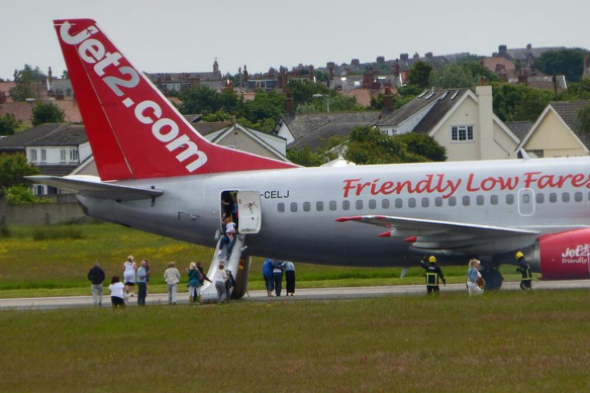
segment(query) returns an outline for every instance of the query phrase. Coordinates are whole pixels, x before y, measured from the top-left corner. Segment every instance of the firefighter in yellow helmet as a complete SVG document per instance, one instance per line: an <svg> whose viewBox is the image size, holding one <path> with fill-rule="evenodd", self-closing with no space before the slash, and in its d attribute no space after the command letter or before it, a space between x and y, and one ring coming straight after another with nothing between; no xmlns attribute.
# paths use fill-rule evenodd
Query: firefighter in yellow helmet
<svg viewBox="0 0 590 393"><path fill-rule="evenodd" d="M420 262L420 266L426 271L426 285L428 294L439 293L439 277L446 287L446 281L443 273L439 266L436 265L437 260L435 256L431 255L428 259L428 265L423 261Z"/></svg>
<svg viewBox="0 0 590 393"><path fill-rule="evenodd" d="M518 267L516 270L521 273L522 279L520 284L520 288L525 291L532 290L532 273L530 267L528 263L524 257L524 255L520 250L515 255L518 262Z"/></svg>

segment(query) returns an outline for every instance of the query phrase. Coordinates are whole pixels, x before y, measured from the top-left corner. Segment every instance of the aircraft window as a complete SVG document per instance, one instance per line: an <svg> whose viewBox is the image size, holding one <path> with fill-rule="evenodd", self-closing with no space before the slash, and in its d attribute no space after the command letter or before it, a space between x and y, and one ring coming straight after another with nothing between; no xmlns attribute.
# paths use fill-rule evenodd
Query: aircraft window
<svg viewBox="0 0 590 393"><path fill-rule="evenodd" d="M425 197L423 199L422 197L421 203L422 207L429 207L429 198Z"/></svg>
<svg viewBox="0 0 590 393"><path fill-rule="evenodd" d="M443 205L443 201L442 197L436 197L435 200L435 206L437 207L441 207Z"/></svg>
<svg viewBox="0 0 590 393"><path fill-rule="evenodd" d="M583 200L583 196L582 192L577 192L574 194L574 198L576 202L582 202Z"/></svg>
<svg viewBox="0 0 590 393"><path fill-rule="evenodd" d="M297 212L298 208L298 204L296 202L292 202L290 205L290 211L293 212Z"/></svg>
<svg viewBox="0 0 590 393"><path fill-rule="evenodd" d="M536 195L536 202L540 204L544 203L544 194L540 193L539 193L537 194Z"/></svg>
<svg viewBox="0 0 590 393"><path fill-rule="evenodd" d="M564 193L562 193L562 201L567 203L568 202L570 201L570 194L566 192Z"/></svg>
<svg viewBox="0 0 590 393"><path fill-rule="evenodd" d="M557 200L557 194L555 193L550 193L549 196L549 200L551 203L555 203Z"/></svg>
<svg viewBox="0 0 590 393"><path fill-rule="evenodd" d="M493 205L498 205L499 199L498 195L491 195L490 199L490 203Z"/></svg>
<svg viewBox="0 0 590 393"><path fill-rule="evenodd" d="M283 203L279 203L278 206L278 212L282 213L285 212L285 204Z"/></svg>
<svg viewBox="0 0 590 393"><path fill-rule="evenodd" d="M369 201L369 209L376 209L376 200L372 199L370 200Z"/></svg>
<svg viewBox="0 0 590 393"><path fill-rule="evenodd" d="M468 196L463 196L462 201L463 206L469 206L470 204L470 197Z"/></svg>
<svg viewBox="0 0 590 393"><path fill-rule="evenodd" d="M318 201L317 203L316 201L316 210L319 211L323 211L324 207L324 205L322 201Z"/></svg>
<svg viewBox="0 0 590 393"><path fill-rule="evenodd" d="M356 203L356 209L359 210L363 209L363 201L361 200L357 200Z"/></svg>
<svg viewBox="0 0 590 393"><path fill-rule="evenodd" d="M449 206L456 206L457 202L456 197L452 196L448 199L448 202Z"/></svg>
<svg viewBox="0 0 590 393"><path fill-rule="evenodd" d="M343 210L349 210L350 208L350 201L346 200L345 199L342 203L342 206Z"/></svg>
<svg viewBox="0 0 590 393"><path fill-rule="evenodd" d="M337 209L337 205L336 201L330 201L329 204L329 208L331 211L335 211Z"/></svg>
<svg viewBox="0 0 590 393"><path fill-rule="evenodd" d="M527 204L529 204L531 202L530 199L530 195L528 194L523 194L522 197L522 203Z"/></svg>
<svg viewBox="0 0 590 393"><path fill-rule="evenodd" d="M482 195L478 195L476 198L476 202L478 206L480 206L484 205L484 196Z"/></svg>
<svg viewBox="0 0 590 393"><path fill-rule="evenodd" d="M398 208L398 209L403 207L403 200L399 198L398 197L395 201L395 207ZM590 199L590 196L589 197Z"/></svg>
<svg viewBox="0 0 590 393"><path fill-rule="evenodd" d="M311 206L310 202L304 202L303 205L303 211L308 212L310 211L311 207Z"/></svg>
<svg viewBox="0 0 590 393"><path fill-rule="evenodd" d="M387 199L383 199L382 202L382 208L385 209L389 209L390 205L390 201Z"/></svg>
<svg viewBox="0 0 590 393"><path fill-rule="evenodd" d="M514 195L512 194L507 194L506 197L506 204L510 205L514 204Z"/></svg>
<svg viewBox="0 0 590 393"><path fill-rule="evenodd" d="M414 198L409 198L408 201L408 206L411 208L415 208L416 206L416 199Z"/></svg>

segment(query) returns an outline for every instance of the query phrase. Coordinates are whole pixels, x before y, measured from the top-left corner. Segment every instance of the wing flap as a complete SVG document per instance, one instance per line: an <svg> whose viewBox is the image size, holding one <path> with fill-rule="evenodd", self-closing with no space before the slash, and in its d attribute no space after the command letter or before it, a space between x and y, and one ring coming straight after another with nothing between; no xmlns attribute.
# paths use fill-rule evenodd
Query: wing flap
<svg viewBox="0 0 590 393"><path fill-rule="evenodd" d="M39 183L62 189L71 190L83 196L120 201L151 199L163 195L164 191L155 189L147 189L102 182L97 178L87 176L81 177L66 177L44 176L28 176L26 179Z"/></svg>

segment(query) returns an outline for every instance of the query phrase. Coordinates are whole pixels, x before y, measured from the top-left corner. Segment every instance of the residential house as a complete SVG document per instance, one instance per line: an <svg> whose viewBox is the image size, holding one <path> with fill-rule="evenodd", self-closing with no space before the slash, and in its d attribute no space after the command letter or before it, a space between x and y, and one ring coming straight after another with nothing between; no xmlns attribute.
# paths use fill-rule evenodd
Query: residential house
<svg viewBox="0 0 590 393"><path fill-rule="evenodd" d="M307 146L314 150L321 147L326 147L329 139L334 136L345 137L357 126L366 126L374 124L382 114L380 111L363 111L359 112L341 112L319 113L302 114L288 113L282 115L272 133L285 139L289 147L294 147L298 148Z"/></svg>
<svg viewBox="0 0 590 393"><path fill-rule="evenodd" d="M515 148L521 140L493 113L492 96L492 86L477 86L475 95L470 89L454 89L426 91L410 102L374 124L382 131L390 135L397 135L409 132L425 133L431 136L442 146L446 148L448 161L484 160L515 158Z"/></svg>
<svg viewBox="0 0 590 393"><path fill-rule="evenodd" d="M582 131L578 115L580 109L590 105L590 101L564 101L562 102L552 102L547 106L522 140L518 147L523 149L533 157L543 158L585 156L589 155L590 139L590 135Z"/></svg>

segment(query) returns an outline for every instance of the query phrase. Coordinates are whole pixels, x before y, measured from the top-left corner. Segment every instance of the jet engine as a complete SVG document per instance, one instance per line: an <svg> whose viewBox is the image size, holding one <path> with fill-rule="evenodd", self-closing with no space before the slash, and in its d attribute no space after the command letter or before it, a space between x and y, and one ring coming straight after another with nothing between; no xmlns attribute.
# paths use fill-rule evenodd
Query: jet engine
<svg viewBox="0 0 590 393"><path fill-rule="evenodd" d="M590 277L590 228L586 228L544 235L539 238L532 248L524 251L525 257L533 270L541 272L543 279L548 280L573 279L584 279Z"/></svg>

